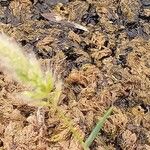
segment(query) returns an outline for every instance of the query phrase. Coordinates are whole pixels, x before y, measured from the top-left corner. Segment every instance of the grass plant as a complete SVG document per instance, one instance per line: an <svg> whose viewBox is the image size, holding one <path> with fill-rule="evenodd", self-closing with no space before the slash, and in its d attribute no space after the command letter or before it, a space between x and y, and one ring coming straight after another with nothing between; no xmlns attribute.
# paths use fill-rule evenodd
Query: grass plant
<svg viewBox="0 0 150 150"><path fill-rule="evenodd" d="M21 94L29 99L31 99L32 103L38 106L44 106L53 107L56 111L56 113L58 116L68 128L69 128L73 135L78 141L82 146L84 150L88 150L93 141L97 136L104 123L110 114L112 110L112 107L108 110L102 119L98 122L96 126L93 130L90 135L85 142L80 134L73 126L72 122L62 113L61 108L57 105L62 89L62 83L60 80L56 80L56 78L52 72L49 67L44 73L42 70L40 65L38 61L33 54L24 54L21 47L12 39L7 36L3 34L0 34L0 61L3 66L12 74L13 78L27 86L29 86L31 90L22 92L24 93ZM43 101L43 99L47 99L47 101Z"/></svg>

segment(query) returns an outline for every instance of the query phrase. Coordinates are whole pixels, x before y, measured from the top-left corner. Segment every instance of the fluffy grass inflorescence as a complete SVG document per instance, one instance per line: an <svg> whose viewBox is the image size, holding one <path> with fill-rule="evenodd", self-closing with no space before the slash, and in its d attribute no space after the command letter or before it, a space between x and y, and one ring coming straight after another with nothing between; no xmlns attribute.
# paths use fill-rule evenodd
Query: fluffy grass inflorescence
<svg viewBox="0 0 150 150"><path fill-rule="evenodd" d="M17 43L12 40L7 36L1 33L0 38L0 60L4 63L0 63L7 69L11 71L11 75L13 73L14 78L23 83L29 86L33 89L31 91L27 91L23 92L23 95L31 99L36 99L36 101L32 101L40 105L45 105L45 102L41 101L41 99L47 98L53 100L53 103L57 104L59 97L61 93L61 81L56 81L51 70L49 69L45 72L42 71L40 65L37 60L33 54L27 55L28 54L25 55L22 50L21 47L19 47Z"/></svg>
<svg viewBox="0 0 150 150"><path fill-rule="evenodd" d="M113 108L111 106L109 109L104 115L102 119L98 121L97 125L96 126L91 133L85 142L84 142L82 137L79 132L75 129L72 122L62 113L61 108L57 105L62 89L62 83L60 80L56 80L56 79L53 73L50 69L50 68L45 71L46 72L42 71L41 67L34 55L25 55L22 50L18 45L17 43L13 41L7 36L3 34L0 34L0 60L4 67L9 70L12 75L19 81L28 86L32 89L21 93L25 96L31 99L32 104L34 104L40 106L50 106L56 110L56 114L70 130L72 133L75 139L81 144L84 149L85 150L89 150L89 148L92 143L97 136L100 130L112 111ZM47 101L43 101L42 99L47 99Z"/></svg>

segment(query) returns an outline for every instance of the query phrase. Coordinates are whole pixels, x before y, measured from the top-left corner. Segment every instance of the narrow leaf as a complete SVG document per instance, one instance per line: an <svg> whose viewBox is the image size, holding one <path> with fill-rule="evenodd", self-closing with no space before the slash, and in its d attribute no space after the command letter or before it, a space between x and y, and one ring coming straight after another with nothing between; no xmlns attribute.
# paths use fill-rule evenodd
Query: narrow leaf
<svg viewBox="0 0 150 150"><path fill-rule="evenodd" d="M104 115L102 119L99 120L94 129L93 129L91 133L85 142L86 147L88 148L92 143L97 136L99 132L102 128L106 120L109 116L111 113L113 109L113 107L110 107Z"/></svg>

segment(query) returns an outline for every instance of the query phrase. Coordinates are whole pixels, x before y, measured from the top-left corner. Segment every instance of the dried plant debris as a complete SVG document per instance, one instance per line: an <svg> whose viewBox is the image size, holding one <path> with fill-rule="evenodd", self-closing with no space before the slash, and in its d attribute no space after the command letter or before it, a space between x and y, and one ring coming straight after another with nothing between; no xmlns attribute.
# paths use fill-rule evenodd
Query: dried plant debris
<svg viewBox="0 0 150 150"><path fill-rule="evenodd" d="M89 30L85 27L81 25L74 22L68 21L64 21L66 20L59 15L51 12L52 13L46 13L42 14L42 16L52 22L58 23L63 25L61 26L73 27L84 31L88 31Z"/></svg>
<svg viewBox="0 0 150 150"><path fill-rule="evenodd" d="M91 150L115 149L126 150L131 150L135 149L142 150L150 150L150 86L150 26L149 22L150 16L150 0L85 0L87 1L79 0L13 0L0 0L0 33L5 33L16 40L24 49L24 53L34 53L44 70L46 64L50 62L51 66L57 69L56 75L60 75L63 80L63 85L62 94L58 103L63 111L72 121L74 125L80 132L82 136L86 139L97 122L103 115L110 105L114 105L113 113L106 122L101 133L90 147ZM22 149L31 150L66 150L75 149L80 150L81 146L73 137L67 128L54 113L45 108L37 113L37 107L28 105L23 103L22 99L16 98L13 94L19 93L25 90L25 86L11 78L11 75L3 70L2 66L0 66L0 149L10 150L14 149L18 150Z"/></svg>

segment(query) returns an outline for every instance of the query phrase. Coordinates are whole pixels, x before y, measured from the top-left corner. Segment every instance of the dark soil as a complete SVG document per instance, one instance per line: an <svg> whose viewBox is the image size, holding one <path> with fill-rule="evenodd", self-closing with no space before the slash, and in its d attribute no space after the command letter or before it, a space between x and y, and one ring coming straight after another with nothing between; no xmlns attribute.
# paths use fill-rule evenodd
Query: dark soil
<svg viewBox="0 0 150 150"><path fill-rule="evenodd" d="M150 150L150 22L150 0L52 0L0 0L0 31L14 38L23 46L26 51L35 53L40 62L51 61L54 68L58 67L63 81L63 93L59 104L67 115L71 118L75 125L86 138L90 133L97 121L111 105L115 105L113 112L105 124L103 129L91 147L91 150ZM6 74L1 69L0 76L0 150L77 150L81 149L78 143L72 136L70 132L56 116L52 114L45 108L43 111L46 115L43 115L44 122L41 126L37 112L37 107L31 106L20 101L14 98L13 94L18 92L23 89L22 85L12 80L10 75ZM71 21L69 22L77 23L87 28L89 32L83 30L67 24L49 20L43 17L42 13L48 13L51 12L57 13L67 19L63 22Z"/></svg>

